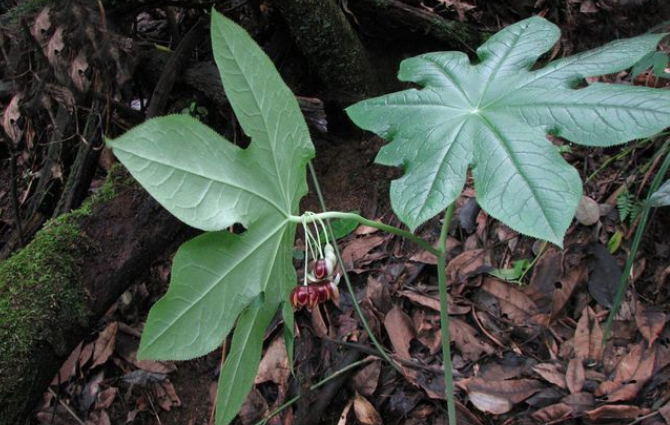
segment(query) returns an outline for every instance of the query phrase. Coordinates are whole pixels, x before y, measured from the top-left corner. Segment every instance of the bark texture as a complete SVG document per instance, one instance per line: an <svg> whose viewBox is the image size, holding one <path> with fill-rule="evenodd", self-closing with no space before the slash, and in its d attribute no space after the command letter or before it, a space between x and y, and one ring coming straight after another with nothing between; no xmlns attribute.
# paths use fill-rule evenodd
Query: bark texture
<svg viewBox="0 0 670 425"><path fill-rule="evenodd" d="M337 2L333 0L282 0L277 4L298 47L307 59L310 66L317 74L330 92L339 92L349 96L368 96L376 93L376 88L374 72L363 45L345 17Z"/></svg>
<svg viewBox="0 0 670 425"><path fill-rule="evenodd" d="M485 39L486 34L465 23L445 19L420 7L413 6L399 0L358 0L347 3L349 8L356 18L365 32L384 38L418 39L424 42L428 40L441 44L446 49L462 50L468 53L473 53Z"/></svg>

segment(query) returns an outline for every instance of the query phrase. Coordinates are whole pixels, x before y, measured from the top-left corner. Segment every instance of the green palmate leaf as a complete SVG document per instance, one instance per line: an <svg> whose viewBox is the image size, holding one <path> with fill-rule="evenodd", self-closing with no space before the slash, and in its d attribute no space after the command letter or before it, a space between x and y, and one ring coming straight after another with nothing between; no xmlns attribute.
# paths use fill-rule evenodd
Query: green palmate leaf
<svg viewBox="0 0 670 425"><path fill-rule="evenodd" d="M189 115L174 115L150 120L109 143L116 155L138 181L168 210L188 225L211 232L197 237L182 246L175 257L169 291L152 309L146 323L138 356L142 358L167 359L187 359L206 354L219 346L237 322L230 353L221 373L217 406L217 424L228 424L238 411L252 384L258 366L264 331L282 302L286 325L293 327L292 309L286 307L286 301L297 280L292 261L292 250L296 227L287 218L297 213L300 199L307 192L306 163L315 154L308 131L294 96L281 79L270 60L244 30L213 10L212 23L212 46L227 96L244 131L253 141L248 149L240 149ZM239 236L223 229L239 222L248 230ZM287 329L286 334L292 339L292 329Z"/></svg>
<svg viewBox="0 0 670 425"><path fill-rule="evenodd" d="M670 206L670 180L666 180L660 187L657 191L652 194L648 201L650 207L655 207Z"/></svg>
<svg viewBox="0 0 670 425"><path fill-rule="evenodd" d="M428 53L402 62L398 79L419 84L423 89L412 89L360 102L347 109L348 114L357 125L390 140L376 158L379 164L404 167L405 175L391 184L391 200L394 211L412 230L443 210L459 196L465 182L467 170L471 166L478 202L487 212L520 232L562 245L563 236L574 214L581 196L581 181L575 169L565 162L545 136L550 133L587 146L609 146L635 138L649 136L670 125L670 92L646 88L599 84L577 89L585 77L612 73L630 67L655 48L663 35L647 35L627 40L616 41L597 49L552 62L540 69L531 70L539 56L548 51L560 36L558 28L542 18L534 17L508 27L496 34L476 51L481 62L473 66L465 54L457 52Z"/></svg>

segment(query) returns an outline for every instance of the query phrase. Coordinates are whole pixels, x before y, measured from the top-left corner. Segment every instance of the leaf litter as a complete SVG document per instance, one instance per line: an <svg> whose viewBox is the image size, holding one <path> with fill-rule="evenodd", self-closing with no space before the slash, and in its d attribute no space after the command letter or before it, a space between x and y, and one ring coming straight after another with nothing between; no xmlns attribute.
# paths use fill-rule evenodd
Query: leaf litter
<svg viewBox="0 0 670 425"><path fill-rule="evenodd" d="M632 314L620 316L610 341L602 344L604 320L619 278L624 255L607 251L605 239L619 230L626 234L626 226L607 215L596 215L591 199L602 205L602 199L611 193L602 188L617 179L606 176L589 188L585 220L571 228L563 251L550 247L540 256L521 286L484 275L488 269L503 267L515 260L533 260L532 241L508 231L476 208L472 190L460 203L460 230L454 226L449 234L450 328L457 386L458 423L555 423L581 418L596 423L626 423L657 411L657 415L642 423L670 423L668 382L653 378L665 376L670 359L670 342L667 326L667 298L655 297L657 289L635 285L627 296L624 306ZM400 241L362 226L340 241L347 269L359 275L354 284L374 331L391 353L406 361L399 376L388 365L376 360L357 370L332 401L336 424L342 411L348 412L339 423L446 423L444 412L440 330L434 256L403 244L401 250L391 250ZM208 391L219 370L220 352L186 363L138 362L135 358L143 317L116 305L99 327L100 333L85 340L72 352L51 384L55 396L48 392L35 417L42 423L71 423L72 417L61 401L91 423L208 423L212 401ZM296 342L296 363L292 371L286 356L279 326L267 336L259 373L239 419L241 423L253 424L286 400L324 377L329 368L337 365L338 356L355 348L330 342L334 340L375 355L346 293L339 308L329 303L313 315L303 314L296 316L300 335ZM288 409L271 423L292 423L312 403L308 402ZM184 397L194 386L206 389L199 397L205 411L196 414ZM656 263L638 279L647 280L667 268L667 256L656 255ZM572 159L585 162L585 153L577 150ZM144 296L132 301L135 306L150 301ZM440 230L435 220L424 227ZM621 247L626 248L631 240L624 237Z"/></svg>

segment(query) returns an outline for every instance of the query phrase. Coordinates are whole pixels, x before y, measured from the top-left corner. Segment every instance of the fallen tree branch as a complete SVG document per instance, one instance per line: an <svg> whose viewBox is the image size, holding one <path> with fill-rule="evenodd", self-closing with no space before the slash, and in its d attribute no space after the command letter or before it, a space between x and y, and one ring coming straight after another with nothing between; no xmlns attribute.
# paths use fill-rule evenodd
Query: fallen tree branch
<svg viewBox="0 0 670 425"><path fill-rule="evenodd" d="M91 201L78 210L60 217L43 228L29 245L14 256L0 265L0 424L23 423L70 352L82 338L91 333L91 328L107 309L166 247L186 240L190 235L185 226L167 212L127 178L119 175Z"/></svg>
<svg viewBox="0 0 670 425"><path fill-rule="evenodd" d="M427 10L409 5L397 0L356 0L347 3L348 7L360 22L362 27L367 31L371 29L381 32L384 36L388 36L389 32L397 36L412 37L414 35L424 41L428 39L443 45L447 48L462 49L472 52L485 40L486 34L465 23L445 19L438 15Z"/></svg>

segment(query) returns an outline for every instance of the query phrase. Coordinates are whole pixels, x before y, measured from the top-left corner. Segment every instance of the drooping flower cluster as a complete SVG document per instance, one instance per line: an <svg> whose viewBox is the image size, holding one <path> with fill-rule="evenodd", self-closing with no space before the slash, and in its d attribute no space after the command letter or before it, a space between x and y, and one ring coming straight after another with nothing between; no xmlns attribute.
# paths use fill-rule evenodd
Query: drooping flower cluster
<svg viewBox="0 0 670 425"><path fill-rule="evenodd" d="M316 239L304 220L303 227L305 231L305 270L303 284L295 287L290 295L290 303L296 311L305 307L311 312L318 304L331 300L337 301L339 297L339 291L338 286L340 278L339 273L334 276L337 260L333 246L328 241L328 235L324 223L319 219L325 240L325 246L321 248L321 237L318 231ZM314 259L310 269L309 256L311 252ZM302 217L308 217L308 213Z"/></svg>

